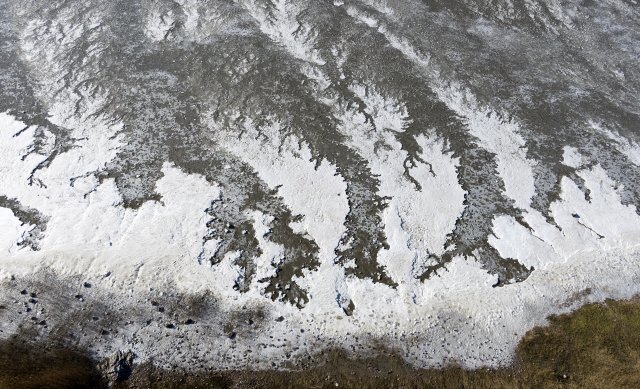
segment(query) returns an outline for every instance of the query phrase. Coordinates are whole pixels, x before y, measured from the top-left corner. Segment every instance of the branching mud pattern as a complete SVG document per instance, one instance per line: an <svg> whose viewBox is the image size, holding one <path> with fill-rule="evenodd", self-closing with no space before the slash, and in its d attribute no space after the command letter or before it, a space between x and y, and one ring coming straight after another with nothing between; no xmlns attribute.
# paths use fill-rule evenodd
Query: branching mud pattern
<svg viewBox="0 0 640 389"><path fill-rule="evenodd" d="M200 368L212 363L228 367L280 365L337 345L357 354L385 341L402 350L408 361L424 367L454 359L470 366L505 363L520 335L546 315L587 301L640 293L640 77L640 6L636 1L484 0L156 0L0 1L0 275L4 278L3 336L22 332L42 319L31 320L14 295L21 282L71 295L70 311L58 310L35 329L42 336L89 347L99 355L128 350L161 363L189 364L187 356L175 356L176 343L162 334L179 331ZM135 309L141 301L167 296L177 311L187 298L213 308L183 320L189 328L155 317L158 304ZM98 328L90 313L79 314L82 303L88 311L111 312L112 320ZM83 316L88 326L61 331L64 322ZM75 280L92 294L71 291L66 279Z"/></svg>

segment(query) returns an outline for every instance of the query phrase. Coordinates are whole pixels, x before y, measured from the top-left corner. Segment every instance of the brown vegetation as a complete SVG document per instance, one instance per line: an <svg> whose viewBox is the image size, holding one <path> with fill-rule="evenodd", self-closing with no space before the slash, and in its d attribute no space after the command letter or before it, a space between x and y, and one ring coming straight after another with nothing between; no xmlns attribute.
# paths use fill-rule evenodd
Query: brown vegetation
<svg viewBox="0 0 640 389"><path fill-rule="evenodd" d="M58 348L53 348L40 344L35 345L15 339L11 339L0 343L0 389L50 389L73 388L94 388L102 386L102 377L95 367L94 362L81 353L73 350Z"/></svg>

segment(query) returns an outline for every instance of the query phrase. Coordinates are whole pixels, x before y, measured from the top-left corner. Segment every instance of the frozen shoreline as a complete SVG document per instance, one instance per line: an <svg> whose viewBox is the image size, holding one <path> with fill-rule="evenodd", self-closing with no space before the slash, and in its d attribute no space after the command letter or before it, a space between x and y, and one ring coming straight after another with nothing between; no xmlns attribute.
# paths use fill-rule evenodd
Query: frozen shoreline
<svg viewBox="0 0 640 389"><path fill-rule="evenodd" d="M535 235L506 216L495 219L493 245L503 254L513 256L537 268L526 281L494 289L497 277L486 273L473 260L457 258L426 283L403 284L402 290L346 276L335 269L308 273L304 282L310 286L310 301L303 309L267 298L258 282L246 294L232 290L235 274L233 263L210 267L198 261L201 250L196 243L205 232L204 210L221 190L200 177L167 165L157 187L164 201L146 204L136 210L124 210L118 204L117 190L109 181L97 186L87 195L67 186L66 169L42 179L48 186L39 190L14 179L14 195L31 207L48 210L49 223L39 251L16 250L8 244L0 273L6 284L1 295L11 309L3 310L3 338L17 332L20 324L33 325L25 306L11 301L20 301L20 285L38 284L38 295L50 295L49 300L41 300L30 309L49 324L40 336L64 330L74 316L86 317L79 322L68 341L88 348L101 358L120 350L133 350L142 361L151 360L162 365L188 367L193 356L204 364L227 368L270 368L272 362L301 358L326 348L341 347L365 355L378 342L397 350L416 367L439 366L452 359L469 368L508 365L515 345L526 331L545 322L547 315L569 311L587 302L628 298L640 292L640 234L636 233L640 218L630 206L616 205L616 192L604 172L599 168L583 169L580 173L591 190L591 202L586 201L581 191L568 180L563 187L563 198L552 207L555 218L562 228L537 229ZM4 163L15 161L23 149L6 147L12 144L29 144L12 135L23 126L4 115ZM198 303L209 307L190 325L178 325L191 317L171 317L182 309L179 300L197 300L201 294L209 294ZM268 227L255 226L265 254L260 262L267 272L280 253L276 244L266 251ZM334 299L337 281L357 308L348 317ZM114 316L105 323L82 310L95 305ZM36 161L26 160L3 172L28 174ZM310 212L321 217L336 204L319 200ZM286 170L305 160L304 154L280 161ZM165 311L160 314L151 301L168 295ZM325 231L308 224L298 227L316 237ZM289 182L275 179L273 184L285 191ZM3 223L21 225L8 212ZM319 173L323 171L300 165L301 172ZM52 312L48 305L73 307ZM400 242L391 241L390 255ZM109 328L107 337L98 335L105 328ZM20 235L5 238L15 243ZM179 356L174 353L177 346L183 351ZM78 338L76 331L90 335ZM82 293L82 302L74 297Z"/></svg>
<svg viewBox="0 0 640 389"><path fill-rule="evenodd" d="M528 1L520 8L508 0L426 2L389 0L305 1L80 1L76 4L26 0L23 6L0 0L0 211L0 306L0 338L26 334L79 346L101 359L123 350L165 367L270 369L306 359L324 349L342 348L358 357L372 353L381 343L417 367L438 367L454 361L468 368L509 365L515 346L528 329L544 324L547 316L608 298L623 299L640 293L640 157L637 62L640 13L623 1L586 4L570 1L561 9L555 0Z"/></svg>

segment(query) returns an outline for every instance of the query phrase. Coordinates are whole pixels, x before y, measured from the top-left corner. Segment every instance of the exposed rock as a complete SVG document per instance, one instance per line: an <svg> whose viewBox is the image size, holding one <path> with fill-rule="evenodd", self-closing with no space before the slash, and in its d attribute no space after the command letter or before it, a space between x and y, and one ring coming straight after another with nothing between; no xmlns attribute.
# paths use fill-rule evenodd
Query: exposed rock
<svg viewBox="0 0 640 389"><path fill-rule="evenodd" d="M109 387L113 386L116 382L120 382L126 380L131 375L133 366L133 361L135 358L135 354L130 351L125 352L121 351L118 351L110 357L105 360L99 365L99 369L107 381Z"/></svg>

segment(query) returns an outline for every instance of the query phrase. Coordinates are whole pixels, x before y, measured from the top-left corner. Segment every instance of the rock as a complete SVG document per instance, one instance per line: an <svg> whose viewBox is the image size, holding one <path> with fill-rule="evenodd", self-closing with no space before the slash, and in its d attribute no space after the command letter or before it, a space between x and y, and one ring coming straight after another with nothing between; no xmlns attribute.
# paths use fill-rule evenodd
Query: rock
<svg viewBox="0 0 640 389"><path fill-rule="evenodd" d="M133 361L135 357L134 353L130 351L125 352L119 351L99 364L99 368L108 383L108 387L112 387L115 383L125 381L131 375L133 367Z"/></svg>
<svg viewBox="0 0 640 389"><path fill-rule="evenodd" d="M350 302L344 306L342 306L343 312L348 316L352 316L354 309L355 311L355 306L352 300L351 299L347 300Z"/></svg>

